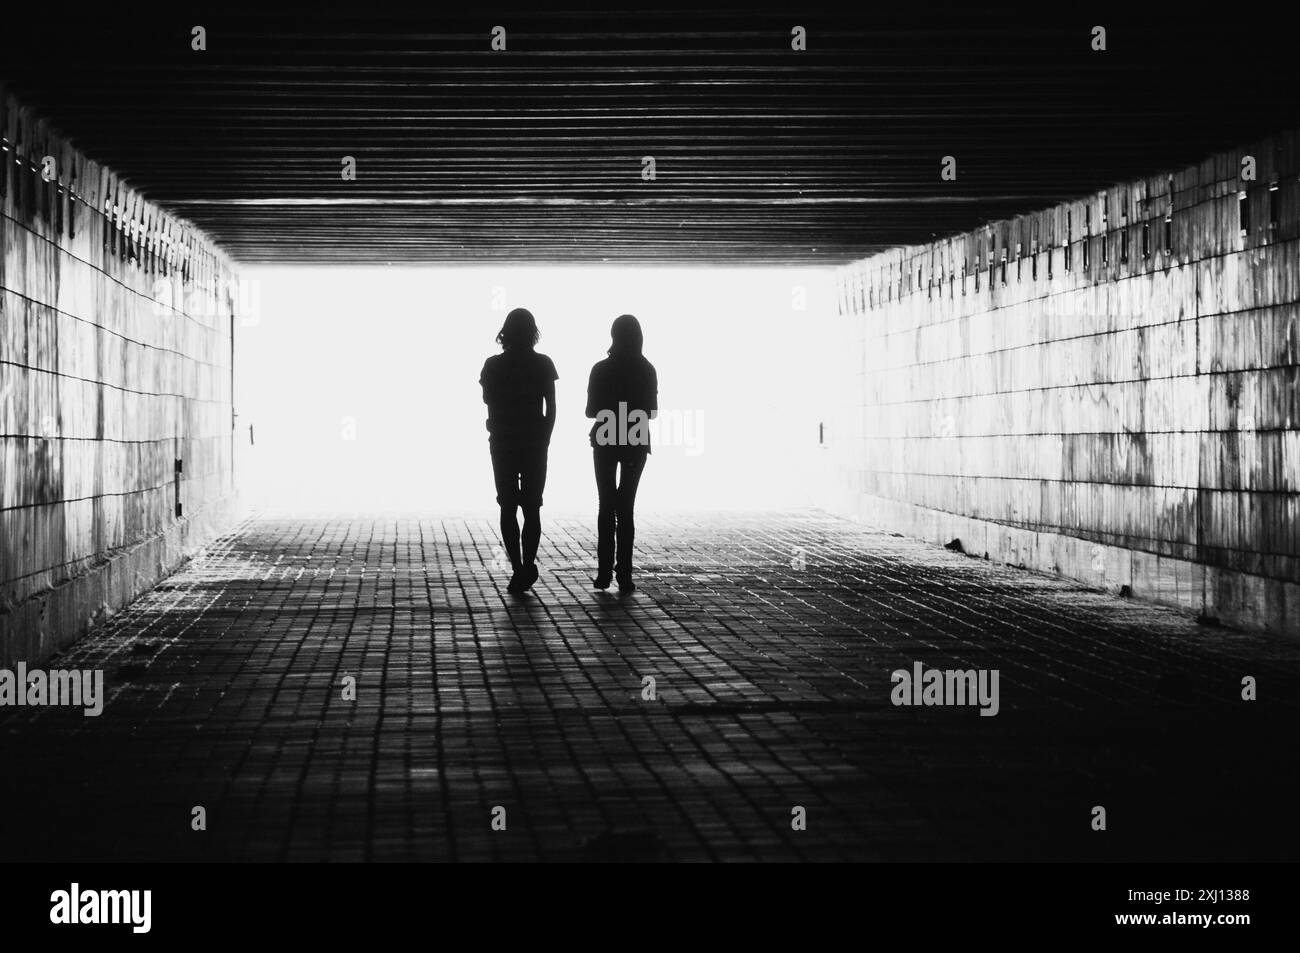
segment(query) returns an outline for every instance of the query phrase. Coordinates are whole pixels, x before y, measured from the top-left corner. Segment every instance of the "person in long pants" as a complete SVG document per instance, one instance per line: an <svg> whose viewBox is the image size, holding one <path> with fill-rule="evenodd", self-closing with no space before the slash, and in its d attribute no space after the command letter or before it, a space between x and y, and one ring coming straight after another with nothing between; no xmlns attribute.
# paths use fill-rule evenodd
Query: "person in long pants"
<svg viewBox="0 0 1300 953"><path fill-rule="evenodd" d="M509 312L496 338L503 352L486 360L479 380L488 412L487 425L503 544L512 566L512 576L506 590L517 595L530 589L539 576L536 560L541 534L540 512L546 480L548 450L556 417L555 382L558 376L551 358L534 350L540 336L533 314L521 307ZM522 534L517 520L517 510L524 512Z"/></svg>
<svg viewBox="0 0 1300 953"><path fill-rule="evenodd" d="M633 580L634 510L638 487L651 449L649 423L658 413L656 368L643 356L643 333L638 319L626 313L613 322L608 356L593 367L589 380L586 416L595 419L590 432L598 499L597 574L592 583L603 591L616 578L620 595L628 595L636 588Z"/></svg>

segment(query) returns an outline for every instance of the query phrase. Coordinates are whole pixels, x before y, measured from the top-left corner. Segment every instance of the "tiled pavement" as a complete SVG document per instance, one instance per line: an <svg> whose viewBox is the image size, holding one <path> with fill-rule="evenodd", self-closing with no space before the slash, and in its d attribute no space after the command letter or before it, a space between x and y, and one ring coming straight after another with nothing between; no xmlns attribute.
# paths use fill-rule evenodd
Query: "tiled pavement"
<svg viewBox="0 0 1300 953"><path fill-rule="evenodd" d="M1197 625L1186 616L975 559L815 513L641 517L640 590L627 601L589 588L592 520L548 517L536 594L513 599L495 568L495 527L483 516L252 520L48 667L105 670L109 701L98 719L64 709L0 708L0 859L561 860L1300 859L1296 743L1300 644ZM892 706L890 672L913 665L999 670L1000 710ZM1242 701L1241 679L1257 678L1259 700ZM1107 830L1092 831L1092 807L1106 807ZM207 830L191 830L193 807L206 809ZM792 830L793 807L806 809L807 830ZM491 829L495 806L505 808L506 830ZM644 677L655 678L656 699L642 699Z"/></svg>

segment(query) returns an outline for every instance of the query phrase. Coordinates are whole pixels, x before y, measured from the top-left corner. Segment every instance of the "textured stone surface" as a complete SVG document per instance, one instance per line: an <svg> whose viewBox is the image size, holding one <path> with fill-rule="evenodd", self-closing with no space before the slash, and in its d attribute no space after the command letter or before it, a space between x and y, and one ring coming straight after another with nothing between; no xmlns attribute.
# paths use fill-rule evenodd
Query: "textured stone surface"
<svg viewBox="0 0 1300 953"><path fill-rule="evenodd" d="M968 550L1169 602L1217 617L1300 637L1300 183L1296 133L1285 133L1185 168L929 245L889 251L840 272L842 396L834 443L841 477L839 510L941 542L960 536ZM1256 179L1241 180L1241 159L1255 157Z"/></svg>
<svg viewBox="0 0 1300 953"><path fill-rule="evenodd" d="M1293 735L1300 684L1300 649L1283 639L1199 626L1184 614L1002 566L818 514L641 517L640 590L628 601L590 590L592 521L548 518L535 596L519 601L505 595L491 520L474 517L251 521L56 660L59 667L103 669L110 697L100 717L45 708L0 709L0 809L24 822L5 829L1 858L396 859L1290 859L1300 858ZM894 707L890 673L918 661L929 667L998 669L1001 713L981 718L973 708ZM1241 701L1241 678L1257 678L1259 701ZM190 830L192 807L206 807L208 830ZM1106 807L1108 830L1091 831L1091 809ZM792 807L807 809L807 831L791 830ZM491 810L506 808L507 830L491 830ZM642 699L644 677L656 678L656 700ZM342 697L346 677L356 678L355 701Z"/></svg>
<svg viewBox="0 0 1300 953"><path fill-rule="evenodd" d="M7 145L0 168L0 663L40 660L164 576L218 527L228 526L234 488L231 449L231 354L233 274L225 260L199 234L144 200L109 170L81 155L0 90L0 131ZM54 162L49 182L42 174L46 155Z"/></svg>

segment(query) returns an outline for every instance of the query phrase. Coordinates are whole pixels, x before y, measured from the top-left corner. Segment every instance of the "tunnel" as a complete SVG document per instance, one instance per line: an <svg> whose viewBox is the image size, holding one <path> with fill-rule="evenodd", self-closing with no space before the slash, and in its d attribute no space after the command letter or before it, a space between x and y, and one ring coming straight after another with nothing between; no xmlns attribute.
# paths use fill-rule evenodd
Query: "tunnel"
<svg viewBox="0 0 1300 953"><path fill-rule="evenodd" d="M1300 71L1278 25L1115 8L743 4L681 9L229 4L95 10L49 34L31 13L5 11L0 73L0 814L0 860L28 862L780 862L1255 863L1300 857L1294 736L1300 678ZM605 364L653 371L647 452L617 457L624 490L599 488L598 381ZM535 456L507 465L504 392L537 378L548 411L542 489ZM503 522L504 499L541 515L536 557ZM625 360L624 314L636 317L645 349ZM512 338L522 310L536 321L536 345Z"/></svg>

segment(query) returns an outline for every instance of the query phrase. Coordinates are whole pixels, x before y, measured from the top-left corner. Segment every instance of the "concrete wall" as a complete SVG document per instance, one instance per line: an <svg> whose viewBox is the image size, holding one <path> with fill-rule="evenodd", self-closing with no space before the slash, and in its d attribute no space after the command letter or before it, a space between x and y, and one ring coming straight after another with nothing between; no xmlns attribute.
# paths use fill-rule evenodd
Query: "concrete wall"
<svg viewBox="0 0 1300 953"><path fill-rule="evenodd" d="M37 664L168 573L231 519L233 508L231 377L232 273L226 260L192 228L163 214L110 171L80 154L0 89L0 132L4 137L0 199L0 666L11 667L18 659ZM54 157L54 180L44 181L44 156Z"/></svg>
<svg viewBox="0 0 1300 953"><path fill-rule="evenodd" d="M892 250L839 271L841 394L833 434L838 508L859 518L941 543L960 538L967 553L1065 575L1173 605L1233 624L1300 635L1300 246L1300 139L1293 131L1166 173L930 245ZM1255 180L1242 179L1247 155L1255 160Z"/></svg>

